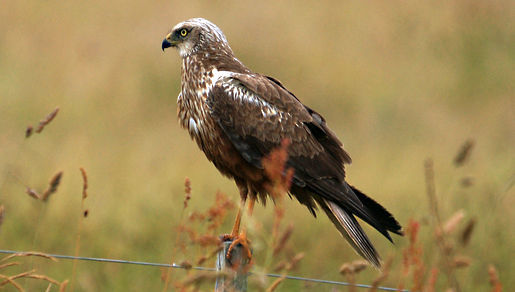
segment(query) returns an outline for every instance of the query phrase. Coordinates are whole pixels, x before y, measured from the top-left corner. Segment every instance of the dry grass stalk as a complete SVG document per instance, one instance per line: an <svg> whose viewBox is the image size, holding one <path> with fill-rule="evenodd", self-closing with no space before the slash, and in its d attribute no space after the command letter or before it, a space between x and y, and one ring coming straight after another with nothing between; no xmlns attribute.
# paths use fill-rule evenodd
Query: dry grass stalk
<svg viewBox="0 0 515 292"><path fill-rule="evenodd" d="M211 252L206 255L201 255L197 261L197 265L201 265L206 261L209 259L213 258L217 255L219 251L223 249L223 247L224 246L220 245Z"/></svg>
<svg viewBox="0 0 515 292"><path fill-rule="evenodd" d="M51 283L58 285L60 285L60 283L56 280L49 277L45 275L34 274L30 274L25 277L30 278L41 280L44 280Z"/></svg>
<svg viewBox="0 0 515 292"><path fill-rule="evenodd" d="M439 270L436 268L432 268L431 271L430 276L424 289L424 292L432 292L436 291L435 288L438 277Z"/></svg>
<svg viewBox="0 0 515 292"><path fill-rule="evenodd" d="M191 198L191 193L192 189L191 188L191 184L190 179L186 177L185 180L185 193L184 204L184 208L185 210L188 206L188 203Z"/></svg>
<svg viewBox="0 0 515 292"><path fill-rule="evenodd" d="M33 132L33 128L30 124L26 129L25 133L25 137L28 138L32 135Z"/></svg>
<svg viewBox="0 0 515 292"><path fill-rule="evenodd" d="M279 239L277 244L274 249L273 254L275 256L277 255L283 250L293 231L293 224L289 224L288 226L283 232Z"/></svg>
<svg viewBox="0 0 515 292"><path fill-rule="evenodd" d="M390 270L393 260L393 259L391 256L385 263L382 270L381 275L378 276L373 282L371 286L373 286L368 290L371 292L375 292L381 283L385 281L389 275ZM412 290L415 291L417 290Z"/></svg>
<svg viewBox="0 0 515 292"><path fill-rule="evenodd" d="M444 234L440 231L443 230L441 218L439 213L437 200L435 188L434 173L433 162L431 159L426 159L424 166L425 170L426 192L429 199L431 214L436 224L435 232L436 236L436 241L439 248L441 252L442 258L445 264L444 266L447 277L449 282L449 286L458 292L460 291L460 286L455 274L454 268L452 260L452 249L449 248L450 246L446 241Z"/></svg>
<svg viewBox="0 0 515 292"><path fill-rule="evenodd" d="M196 286L207 281L212 281L216 279L220 274L221 273L204 272L200 272L192 275L188 277L183 281L177 284L176 288L180 288L180 291L185 291L186 288L191 286L194 285Z"/></svg>
<svg viewBox="0 0 515 292"><path fill-rule="evenodd" d="M456 156L454 160L455 167L459 167L466 163L466 162L470 156L471 152L472 149L475 143L473 139L468 139L460 148L460 150Z"/></svg>
<svg viewBox="0 0 515 292"><path fill-rule="evenodd" d="M52 283L49 283L49 284L46 289L45 292L50 292L52 287Z"/></svg>
<svg viewBox="0 0 515 292"><path fill-rule="evenodd" d="M347 291L351 292L355 292L356 290L356 285L355 287L356 281L356 275L354 272L354 268L352 263L344 263L340 268L339 272L346 277L347 282L350 283L349 290Z"/></svg>
<svg viewBox="0 0 515 292"><path fill-rule="evenodd" d="M339 271L341 275L353 274L357 274L366 269L369 265L366 261L362 260L357 260L350 263L345 263L341 266Z"/></svg>
<svg viewBox="0 0 515 292"><path fill-rule="evenodd" d="M76 258L79 254L80 250L80 243L83 219L87 217L89 212L86 208L86 211L84 207L85 203L85 200L88 196L87 192L88 186L88 180L87 173L84 168L80 167L79 169L83 180L83 184L81 198L81 216L79 217L78 228L75 244L75 252L74 254ZM71 291L75 290L74 289L75 279L76 269L77 271L78 260L74 258L72 267L71 286Z"/></svg>
<svg viewBox="0 0 515 292"><path fill-rule="evenodd" d="M9 263L1 264L0 267L0 269L3 269L11 266L15 266L20 265L20 262L11 262Z"/></svg>
<svg viewBox="0 0 515 292"><path fill-rule="evenodd" d="M223 223L228 211L234 209L235 207L234 203L226 196L223 193L219 192L216 195L215 202L214 206L208 209L206 214L208 219L211 222L208 226L208 231L214 231L220 227ZM216 235L213 232L212 235Z"/></svg>
<svg viewBox="0 0 515 292"><path fill-rule="evenodd" d="M0 274L0 278L5 279L4 281L0 282L0 287L10 284L14 286L18 291L24 291L22 287L13 280L23 278L31 278L39 280L44 280L54 284L59 285L60 283L54 279L49 277L45 275L35 274L35 270L31 270L14 275L10 276ZM17 253L7 256L0 260L0 262L8 260L15 257L28 256L37 256L52 260L58 262L55 258L46 254L37 252L24 252L20 253ZM20 264L19 262L9 262L11 263L0 264L0 270L10 266L16 266Z"/></svg>
<svg viewBox="0 0 515 292"><path fill-rule="evenodd" d="M460 242L463 247L467 246L470 241L476 222L477 221L473 218L469 220L462 232L460 238Z"/></svg>
<svg viewBox="0 0 515 292"><path fill-rule="evenodd" d="M13 280L20 278L22 278L26 277L31 274L35 272L34 268L33 270L28 271L24 272L11 276L8 277L8 279ZM2 282L0 282L0 287L5 285L10 282L10 281L6 279Z"/></svg>
<svg viewBox="0 0 515 292"><path fill-rule="evenodd" d="M283 282L285 278L284 276L281 277L276 279L266 290L266 292L272 292L276 290L279 285L279 284Z"/></svg>
<svg viewBox="0 0 515 292"><path fill-rule="evenodd" d="M65 292L68 284L70 282L67 280L63 281L59 286L59 292Z"/></svg>
<svg viewBox="0 0 515 292"><path fill-rule="evenodd" d="M277 272L284 269L287 270L267 288L266 291L269 292L275 291L279 285L284 280L286 276L286 272L292 271L293 270L297 268L299 262L304 258L305 254L305 253L302 252L297 254L288 261L282 261L276 266L275 271Z"/></svg>
<svg viewBox="0 0 515 292"><path fill-rule="evenodd" d="M449 234L452 233L463 219L465 216L465 214L463 210L459 210L446 221L443 225L443 231L445 234Z"/></svg>
<svg viewBox="0 0 515 292"><path fill-rule="evenodd" d="M410 220L407 225L406 234L409 240L409 245L403 251L403 260L401 277L398 288L400 290L404 289L404 280L408 278L410 272L412 267L414 267L413 272L413 279L414 287L421 287L422 283L423 273L425 271L423 259L423 251L418 242L418 236L420 227L420 223L414 220Z"/></svg>
<svg viewBox="0 0 515 292"><path fill-rule="evenodd" d="M285 260L283 260L279 262L273 269L274 273L275 271L276 273L281 271L286 268L287 264L287 261Z"/></svg>
<svg viewBox="0 0 515 292"><path fill-rule="evenodd" d="M40 121L38 126L36 130L34 131L38 134L42 132L45 126L46 126L55 118L59 111L59 107L58 107L55 109L42 120Z"/></svg>
<svg viewBox="0 0 515 292"><path fill-rule="evenodd" d="M62 170L61 172L59 172L53 176L49 183L49 187L43 193L40 200L47 201L51 194L55 193L56 192L61 180L63 174Z"/></svg>
<svg viewBox="0 0 515 292"><path fill-rule="evenodd" d="M87 174L84 168L80 167L82 168L79 168L82 176L83 182L82 199L86 199L87 197L88 179Z"/></svg>
<svg viewBox="0 0 515 292"><path fill-rule="evenodd" d="M4 275L1 275L0 273L0 278L6 279L7 282L12 285L19 291L24 292L25 290L17 283L9 277Z"/></svg>
<svg viewBox="0 0 515 292"><path fill-rule="evenodd" d="M51 260L55 262L59 262L58 261L56 258L44 253L38 252L28 251L30 252L25 252L15 253L7 256L1 259L0 262L2 262L15 257L20 257L33 256L42 257Z"/></svg>
<svg viewBox="0 0 515 292"><path fill-rule="evenodd" d="M455 268L464 268L470 266L472 259L468 257L464 256L455 256L454 259L453 264Z"/></svg>
<svg viewBox="0 0 515 292"><path fill-rule="evenodd" d="M489 277L489 281L491 286L492 287L491 292L502 292L502 285L499 279L497 270L496 270L495 266L491 265L489 265L488 270Z"/></svg>
<svg viewBox="0 0 515 292"><path fill-rule="evenodd" d="M218 252L222 247L220 239L216 233L217 229L221 226L228 212L236 205L222 193L218 192L213 205L209 209L204 212L194 212L187 218L187 222L184 222L183 217L185 209L188 207L188 202L191 198L191 182L187 177L184 184L185 188L185 197L180 219L180 223L177 228L177 234L172 255L174 255L179 247L185 253L188 246L183 238L189 238L193 244L199 245L204 250L211 245L215 250L200 256L196 262L200 265L206 261L215 257ZM168 268L166 273L163 277L164 284L163 291L167 291L170 281L172 269ZM182 292L190 284L186 281L179 281L175 283L175 287L180 287ZM197 223L205 226L207 222L207 229L205 233L201 233L197 232L198 228ZM187 237L182 235L186 233Z"/></svg>
<svg viewBox="0 0 515 292"><path fill-rule="evenodd" d="M301 252L301 253L296 254L290 261L286 267L286 270L289 271L295 270L298 266L298 263L304 258L305 254L306 253Z"/></svg>
<svg viewBox="0 0 515 292"><path fill-rule="evenodd" d="M4 217L5 212L5 208L3 204L1 205L0 206L0 226L2 225Z"/></svg>
<svg viewBox="0 0 515 292"><path fill-rule="evenodd" d="M32 189L27 187L26 189L26 193L31 197L37 200L40 200L41 198L41 196L37 193L38 192Z"/></svg>

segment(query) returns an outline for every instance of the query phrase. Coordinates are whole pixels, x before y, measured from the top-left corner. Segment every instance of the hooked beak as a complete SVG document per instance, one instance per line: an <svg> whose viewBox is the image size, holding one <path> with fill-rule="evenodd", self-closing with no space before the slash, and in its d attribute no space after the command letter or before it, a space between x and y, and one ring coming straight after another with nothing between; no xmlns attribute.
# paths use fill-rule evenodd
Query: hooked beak
<svg viewBox="0 0 515 292"><path fill-rule="evenodd" d="M172 41L172 37L171 33L166 36L166 37L162 42L162 50L164 51L165 49L176 45L176 43L173 39Z"/></svg>

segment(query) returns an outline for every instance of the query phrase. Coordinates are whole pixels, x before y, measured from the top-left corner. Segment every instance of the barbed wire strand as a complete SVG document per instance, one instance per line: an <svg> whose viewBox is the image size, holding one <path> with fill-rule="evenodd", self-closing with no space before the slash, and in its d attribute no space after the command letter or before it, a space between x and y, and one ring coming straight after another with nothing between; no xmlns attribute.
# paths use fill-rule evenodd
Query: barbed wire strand
<svg viewBox="0 0 515 292"><path fill-rule="evenodd" d="M130 264L132 265L149 266L182 269L186 269L186 267L173 263L171 264L137 261L91 257L77 256L44 253L44 254L54 258L70 260L77 260L98 262L107 263ZM274 278L283 278L291 280L295 280L318 283L345 286L352 286L360 288L372 288L372 285L364 284L354 284L347 282L319 279L296 276L269 273L265 273L264 276ZM26 251L0 250L0 254L20 254L31 253ZM395 288L378 286L376 289L386 291L392 291L411 292L405 289L401 290ZM188 269L204 271L211 271L216 272L216 268L202 267L195 266ZM249 275L261 275L257 273L249 272Z"/></svg>

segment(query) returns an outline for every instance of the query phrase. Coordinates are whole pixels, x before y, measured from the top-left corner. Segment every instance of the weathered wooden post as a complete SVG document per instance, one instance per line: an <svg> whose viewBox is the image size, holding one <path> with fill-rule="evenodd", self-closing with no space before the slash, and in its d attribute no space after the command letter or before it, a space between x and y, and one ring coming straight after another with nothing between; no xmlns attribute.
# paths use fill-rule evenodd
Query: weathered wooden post
<svg viewBox="0 0 515 292"><path fill-rule="evenodd" d="M249 260L246 255L243 254L244 251L241 245L236 245L231 251L231 257L227 258L227 253L232 241L224 241L222 250L218 252L216 264L217 271L220 273L216 280L215 292L243 291L247 291L247 281Z"/></svg>

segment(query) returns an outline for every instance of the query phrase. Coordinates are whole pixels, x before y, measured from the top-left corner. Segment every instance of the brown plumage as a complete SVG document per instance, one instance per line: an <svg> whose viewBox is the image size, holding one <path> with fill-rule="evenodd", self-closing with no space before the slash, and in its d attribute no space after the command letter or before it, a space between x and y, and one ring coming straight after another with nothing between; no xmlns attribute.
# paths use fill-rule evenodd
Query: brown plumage
<svg viewBox="0 0 515 292"><path fill-rule="evenodd" d="M214 24L204 19L196 18L177 24L163 41L162 48L177 47L182 58L182 74L181 91L178 98L178 113L180 124L187 130L207 157L221 173L235 180L243 200L248 196L266 198L265 185L269 182L261 163L262 159L284 139L290 139L287 165L295 170L290 193L315 216L317 208L321 208L358 253L374 265L380 267L379 255L356 220L355 215L371 225L391 241L389 232L401 234L401 227L391 214L376 202L345 182L344 164L351 163L351 159L336 136L328 127L322 116L302 103L276 79L252 72L235 57L222 31Z"/></svg>

